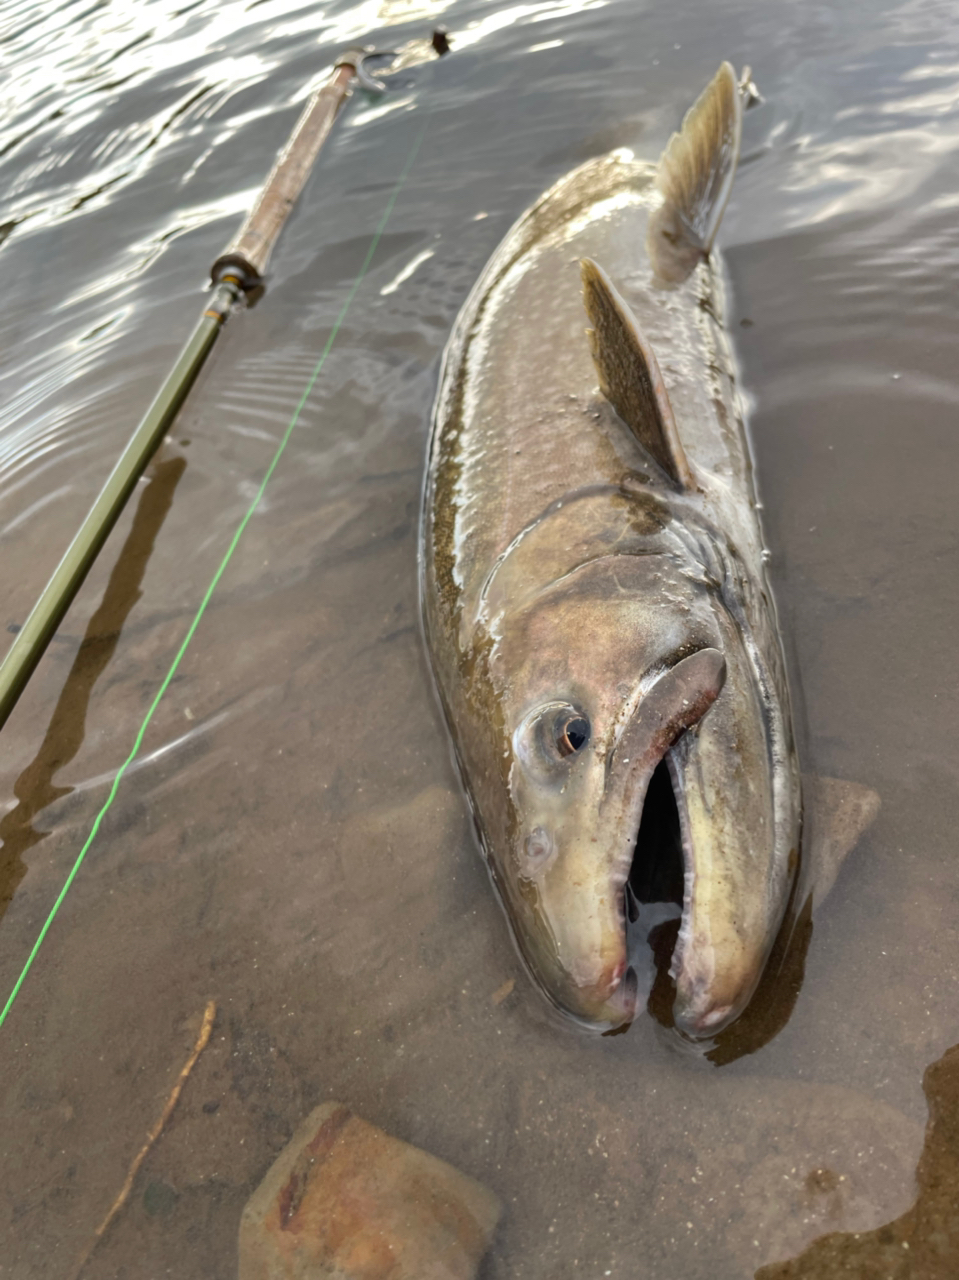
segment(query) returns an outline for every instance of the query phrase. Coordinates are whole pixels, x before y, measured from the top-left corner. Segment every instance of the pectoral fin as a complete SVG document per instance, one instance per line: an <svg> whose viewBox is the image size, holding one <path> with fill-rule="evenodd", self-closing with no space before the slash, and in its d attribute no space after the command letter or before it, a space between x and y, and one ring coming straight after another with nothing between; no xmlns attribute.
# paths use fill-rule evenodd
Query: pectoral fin
<svg viewBox="0 0 959 1280"><path fill-rule="evenodd" d="M742 117L742 96L733 67L725 61L684 118L680 132L673 134L659 162L657 184L663 196L663 204L650 218L646 247L657 275L668 281L680 283L711 248L729 196L739 155Z"/></svg>
<svg viewBox="0 0 959 1280"><path fill-rule="evenodd" d="M818 908L832 890L843 862L878 815L881 800L875 791L862 785L828 777L804 776L803 783L808 839L804 843L807 879L813 898L813 906Z"/></svg>
<svg viewBox="0 0 959 1280"><path fill-rule="evenodd" d="M655 354L643 335L627 303L617 292L604 271L591 259L583 259L581 265L585 308L592 327L587 333L602 392L639 441L675 484L682 488L692 487L692 479Z"/></svg>

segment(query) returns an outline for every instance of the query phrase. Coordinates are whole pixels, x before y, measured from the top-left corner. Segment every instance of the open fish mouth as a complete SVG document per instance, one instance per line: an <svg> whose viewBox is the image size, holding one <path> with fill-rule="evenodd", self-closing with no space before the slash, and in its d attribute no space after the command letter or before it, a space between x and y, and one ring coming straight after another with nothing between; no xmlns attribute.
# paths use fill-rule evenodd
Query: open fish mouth
<svg viewBox="0 0 959 1280"><path fill-rule="evenodd" d="M727 682L725 663L718 651L707 649L685 658L665 673L642 700L628 731L630 761L622 751L611 791L619 790L619 818L624 848L611 887L621 905L622 950L634 1015L642 1002L659 1019L693 1040L715 1036L739 1016L755 989L780 922L791 873L776 870L775 785L759 717L748 715L750 691L742 680ZM752 768L744 767L750 727L753 733Z"/></svg>
<svg viewBox="0 0 959 1280"><path fill-rule="evenodd" d="M660 995L665 987L670 988L670 1004L675 994L670 967L679 937L687 885L687 867L691 865L688 841L684 841L678 796L679 783L670 745L655 764L643 786L647 765L634 780L632 837L610 885L614 900L619 903L619 939L606 954L606 963L598 973L593 956L570 964L566 976L572 980L572 989L552 997L562 1010L587 1026L609 1035L622 1033L640 1016L655 988Z"/></svg>
<svg viewBox="0 0 959 1280"><path fill-rule="evenodd" d="M681 911L685 885L685 854L680 817L668 752L655 767L647 787L635 843L633 859L625 888L628 923L637 923L642 905L673 905Z"/></svg>
<svg viewBox="0 0 959 1280"><path fill-rule="evenodd" d="M666 975L679 933L685 892L687 861L669 751L656 764L646 786L633 840L625 882L613 886L621 904L620 914L624 940L622 956L607 974L608 986L600 1017L592 1023L608 1035L623 1033L641 1013L657 983Z"/></svg>
<svg viewBox="0 0 959 1280"><path fill-rule="evenodd" d="M723 650L710 646L682 652L644 677L591 754L586 736L566 777L574 794L564 810L567 783L552 786L558 820L551 821L544 804L536 814L544 820L529 836L549 830L548 855L532 873L530 920L545 945L530 949L531 966L552 998L574 1018L606 1032L624 1028L648 1005L657 1018L693 1041L717 1035L742 1012L756 988L784 912L792 875L777 825L777 768L761 706L742 651L730 639Z"/></svg>
<svg viewBox="0 0 959 1280"><path fill-rule="evenodd" d="M584 828L565 859L553 845L557 865L544 876L542 901L556 940L556 996L572 1015L609 1030L629 1024L644 1005L657 975L649 945L652 932L681 916L692 884L692 842L682 822L683 773L688 764L688 743L723 689L726 668L722 652L708 647L684 655L647 681L603 758L606 781L594 836ZM607 880L589 870L597 842L608 849Z"/></svg>
<svg viewBox="0 0 959 1280"><path fill-rule="evenodd" d="M681 924L690 853L684 841L671 748L655 766L648 782L638 823L628 875L622 891L629 992L635 1016L646 1003L656 983L665 975L671 961Z"/></svg>

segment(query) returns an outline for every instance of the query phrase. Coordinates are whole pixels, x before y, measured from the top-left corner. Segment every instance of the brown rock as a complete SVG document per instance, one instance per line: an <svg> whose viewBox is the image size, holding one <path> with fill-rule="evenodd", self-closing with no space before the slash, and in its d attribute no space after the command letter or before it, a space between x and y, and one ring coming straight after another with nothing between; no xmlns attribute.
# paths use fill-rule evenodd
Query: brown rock
<svg viewBox="0 0 959 1280"><path fill-rule="evenodd" d="M490 1243L501 1212L500 1201L487 1189L442 1161L369 1125L339 1103L327 1103L315 1109L294 1135L243 1210L239 1242L239 1280L431 1280L471 1280Z"/></svg>

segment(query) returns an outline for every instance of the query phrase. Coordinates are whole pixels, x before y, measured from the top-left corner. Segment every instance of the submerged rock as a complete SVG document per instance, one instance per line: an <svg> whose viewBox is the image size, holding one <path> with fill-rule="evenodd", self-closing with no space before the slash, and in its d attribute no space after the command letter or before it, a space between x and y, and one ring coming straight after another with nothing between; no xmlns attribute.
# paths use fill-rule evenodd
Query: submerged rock
<svg viewBox="0 0 959 1280"><path fill-rule="evenodd" d="M485 1187L439 1159L389 1135L354 1115L346 1106L331 1102L316 1108L296 1132L244 1208L239 1235L239 1280L427 1280L471 1280L488 1248L501 1213L500 1201Z"/></svg>

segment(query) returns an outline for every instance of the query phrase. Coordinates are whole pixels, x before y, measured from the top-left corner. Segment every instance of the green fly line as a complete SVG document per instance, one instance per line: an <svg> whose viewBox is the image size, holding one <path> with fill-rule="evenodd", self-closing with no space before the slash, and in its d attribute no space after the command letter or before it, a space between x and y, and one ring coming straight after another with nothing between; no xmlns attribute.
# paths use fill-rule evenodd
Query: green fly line
<svg viewBox="0 0 959 1280"><path fill-rule="evenodd" d="M374 233L360 269L343 303L293 414L251 503L243 516L217 569L205 592L181 644L143 719L128 755L116 773L107 798L95 818L90 831L42 927L0 1015L0 1027L4 1023L51 927L117 794L123 776L138 754L151 721L178 668L248 524L262 499L268 484L283 454L369 267L401 190L405 184L422 143L426 127L425 122L415 140L403 169L393 189Z"/></svg>

